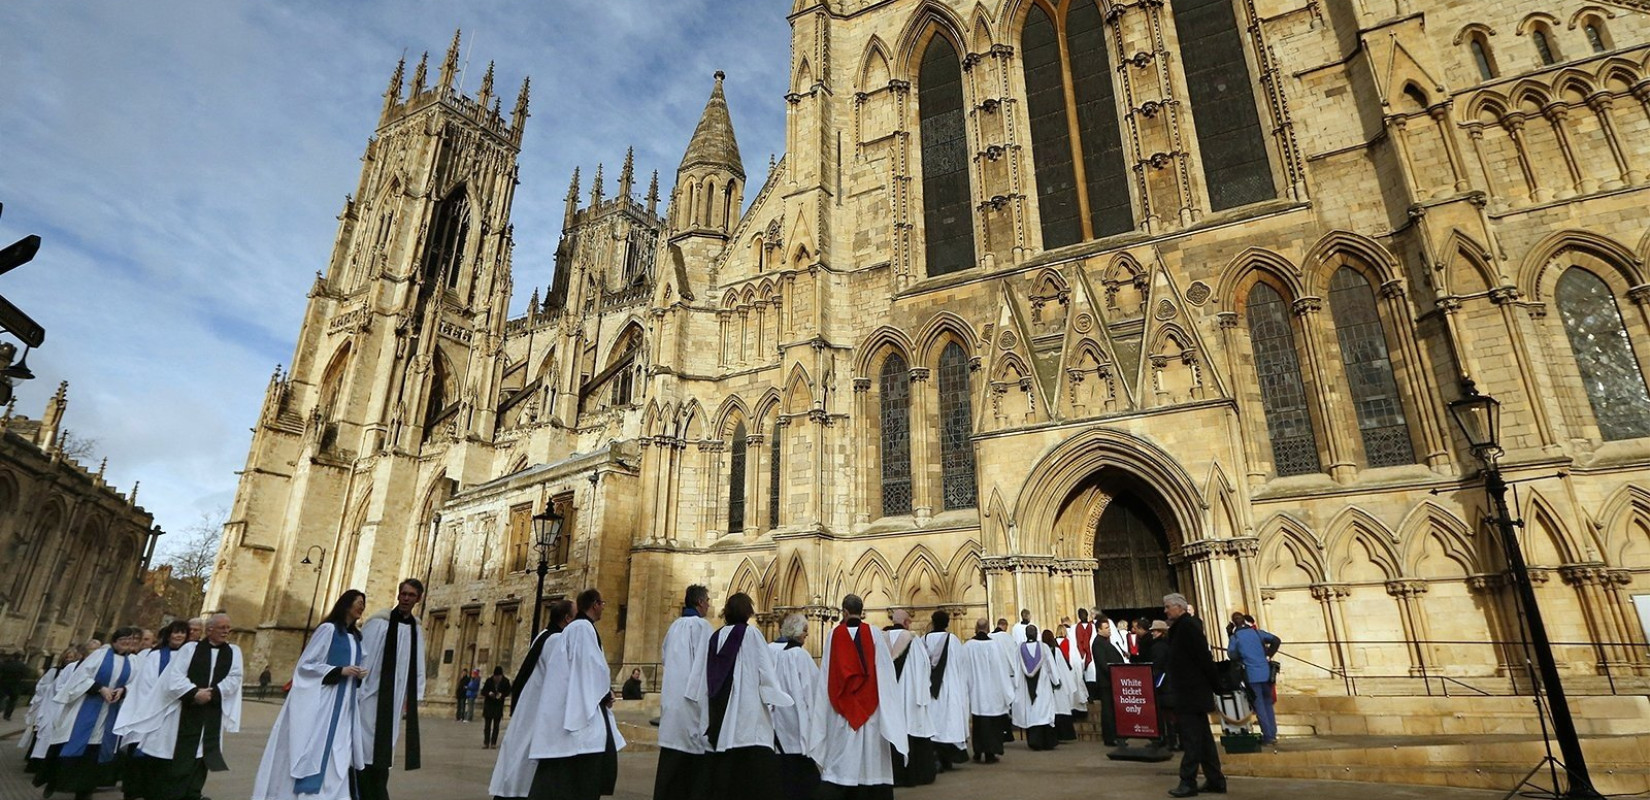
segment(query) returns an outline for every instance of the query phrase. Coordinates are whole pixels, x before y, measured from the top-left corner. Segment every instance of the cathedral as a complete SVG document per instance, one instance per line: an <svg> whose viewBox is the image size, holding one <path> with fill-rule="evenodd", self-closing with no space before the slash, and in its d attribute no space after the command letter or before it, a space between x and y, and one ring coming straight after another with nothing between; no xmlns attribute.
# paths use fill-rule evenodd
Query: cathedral
<svg viewBox="0 0 1650 800"><path fill-rule="evenodd" d="M653 673L686 585L751 594L770 637L785 614L804 613L822 633L844 593L861 594L875 622L890 608L948 609L961 625L1029 610L1039 626L1096 606L1115 618L1159 613L1164 592L1186 593L1221 645L1220 622L1244 610L1287 643L1287 691L1330 692L1353 676L1424 694L1440 679L1475 687L1523 674L1520 623L1475 456L1447 409L1470 388L1500 400L1503 465L1546 622L1572 691L1648 678L1644 617L1650 606L1650 5L1642 0L793 0L789 93L764 112L785 115L786 155L747 172L718 73L671 185L624 166L573 175L554 264L512 265L512 203L530 94L525 81L507 112L491 68L473 96L456 90L458 38L438 66L395 67L329 262L313 283L291 366L269 380L207 604L232 614L251 662L287 674L307 629L347 587L386 607L403 576L423 579L432 698L462 669L515 664L529 640L540 554L531 518L551 508L566 520L548 548L547 600L596 586L609 603L599 631L616 674Z"/></svg>

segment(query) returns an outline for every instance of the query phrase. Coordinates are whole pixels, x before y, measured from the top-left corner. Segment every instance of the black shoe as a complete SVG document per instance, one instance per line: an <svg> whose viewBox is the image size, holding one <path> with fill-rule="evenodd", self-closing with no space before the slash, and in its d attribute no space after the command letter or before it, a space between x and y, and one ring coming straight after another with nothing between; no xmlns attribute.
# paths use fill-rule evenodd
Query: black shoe
<svg viewBox="0 0 1650 800"><path fill-rule="evenodd" d="M1194 796L1198 794L1198 789L1194 784L1183 782L1176 787L1168 791L1168 795L1172 797L1181 798Z"/></svg>
<svg viewBox="0 0 1650 800"><path fill-rule="evenodd" d="M999 757L993 754L986 754L984 763L989 764L999 763Z"/></svg>
<svg viewBox="0 0 1650 800"><path fill-rule="evenodd" d="M1227 785L1224 779L1217 781L1207 780L1198 787L1199 792L1206 793L1225 794L1227 791Z"/></svg>

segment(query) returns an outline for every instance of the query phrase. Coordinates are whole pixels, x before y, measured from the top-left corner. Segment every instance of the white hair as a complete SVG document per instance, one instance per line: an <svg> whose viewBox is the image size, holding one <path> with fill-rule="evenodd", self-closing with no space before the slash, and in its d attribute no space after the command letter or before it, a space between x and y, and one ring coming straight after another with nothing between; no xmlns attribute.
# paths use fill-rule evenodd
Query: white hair
<svg viewBox="0 0 1650 800"><path fill-rule="evenodd" d="M780 635L788 639L793 639L806 633L808 625L807 617L800 613L793 613L784 618L780 628Z"/></svg>
<svg viewBox="0 0 1650 800"><path fill-rule="evenodd" d="M1163 596L1163 605L1177 607L1184 609L1189 608L1189 604L1185 596L1179 593L1173 593Z"/></svg>

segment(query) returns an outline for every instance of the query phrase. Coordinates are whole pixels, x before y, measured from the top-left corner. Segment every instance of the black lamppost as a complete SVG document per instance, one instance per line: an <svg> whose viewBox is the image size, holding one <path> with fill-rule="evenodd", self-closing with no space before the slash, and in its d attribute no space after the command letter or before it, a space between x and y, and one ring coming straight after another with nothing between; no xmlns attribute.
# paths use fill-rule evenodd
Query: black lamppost
<svg viewBox="0 0 1650 800"><path fill-rule="evenodd" d="M1569 777L1569 787L1561 796L1571 798L1601 798L1591 782L1585 760L1525 561L1522 554L1506 499L1507 486L1497 463L1504 451L1499 442L1500 403L1492 397L1480 394L1470 379L1463 383L1464 397L1449 403L1449 410L1471 446L1474 455L1484 463L1483 476L1486 491L1494 505L1495 520L1518 600L1526 622L1542 688L1545 692L1554 730L1563 758L1562 766ZM1553 793L1560 794L1556 784Z"/></svg>
<svg viewBox="0 0 1650 800"><path fill-rule="evenodd" d="M307 639L313 634L313 616L318 597L318 593L325 556L327 551L325 547L318 545L312 545L306 552L305 556L299 564L304 565L312 565L316 574L310 607L306 621L306 632L304 638L300 643L300 652L307 643ZM309 555L317 550L320 550L318 558L312 561Z"/></svg>
<svg viewBox="0 0 1650 800"><path fill-rule="evenodd" d="M544 582L549 567L548 556L555 547L559 538L564 518L555 512L554 501L548 501L545 509L542 513L531 517L535 541L534 545L540 556L536 571L537 575L537 583L532 630L535 637L540 630L543 598Z"/></svg>

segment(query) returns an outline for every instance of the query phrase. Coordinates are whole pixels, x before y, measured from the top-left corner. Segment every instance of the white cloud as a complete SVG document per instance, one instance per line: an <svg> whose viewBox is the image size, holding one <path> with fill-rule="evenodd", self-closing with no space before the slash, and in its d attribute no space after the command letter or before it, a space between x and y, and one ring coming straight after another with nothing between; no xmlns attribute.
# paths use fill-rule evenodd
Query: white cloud
<svg viewBox="0 0 1650 800"><path fill-rule="evenodd" d="M754 195L769 153L782 150L789 30L780 5L762 0L613 0L584 3L509 2L479 8L436 2L287 3L187 2L8 3L0 13L10 44L0 61L0 245L29 232L45 239L35 262L0 279L0 291L48 328L47 344L28 361L40 378L19 388L19 412L35 417L60 380L72 381L66 426L98 440L110 481L123 490L142 480L141 502L165 529L180 531L206 512L229 504L271 368L290 361L308 286L329 256L343 195L357 188L360 154L374 127L389 75L404 50L410 65L427 48L435 71L456 26L465 28L466 88L474 91L489 60L497 62L498 89L509 106L524 74L533 76L533 99L515 208L517 309L535 285L548 285L567 179L573 168L606 162L611 193L627 144L636 146L639 192L655 168L666 192L718 68L729 72L728 96Z"/></svg>

